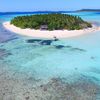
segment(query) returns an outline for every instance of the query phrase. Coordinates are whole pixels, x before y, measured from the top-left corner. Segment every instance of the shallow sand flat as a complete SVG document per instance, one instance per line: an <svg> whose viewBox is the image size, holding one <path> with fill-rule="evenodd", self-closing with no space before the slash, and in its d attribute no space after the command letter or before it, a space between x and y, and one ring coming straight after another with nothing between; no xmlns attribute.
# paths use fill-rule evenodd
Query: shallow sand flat
<svg viewBox="0 0 100 100"><path fill-rule="evenodd" d="M10 22L4 22L3 25L6 29L13 32L21 35L28 36L36 38L46 38L53 39L55 37L59 39L60 38L65 38L77 36L82 35L93 32L98 31L100 30L100 27L94 26L94 24L92 28L89 28L81 30L75 30L71 31L67 30L60 30L50 31L42 30L44 31L39 30L29 29L22 29L10 24Z"/></svg>
<svg viewBox="0 0 100 100"><path fill-rule="evenodd" d="M26 79L26 78L22 80L17 78L13 79L8 77L10 76L8 75L9 76L5 76L3 73L2 76L0 79L1 80L0 83L0 100L97 100L97 94L98 95L100 90L99 86L95 84L91 81L88 79L84 78L84 79L81 77L80 81L79 81L75 83L69 84L64 82L60 79L59 78L57 79L55 78L50 80L48 83L40 85L40 86L33 87L36 82L31 80ZM99 100L99 97L98 99Z"/></svg>
<svg viewBox="0 0 100 100"><path fill-rule="evenodd" d="M36 85L40 82L36 80L26 76L22 77L22 75L23 73L11 71L6 64L2 63L2 66L0 66L1 71L0 72L0 100L97 100L97 95L100 93L100 86L96 84L92 81L91 80L91 76L90 79L85 76L81 75L79 76L78 81L70 83L64 81L64 79L58 78L53 78L49 80L50 81L44 84ZM22 78L20 78L15 74L20 74ZM99 97L98 99L99 100Z"/></svg>

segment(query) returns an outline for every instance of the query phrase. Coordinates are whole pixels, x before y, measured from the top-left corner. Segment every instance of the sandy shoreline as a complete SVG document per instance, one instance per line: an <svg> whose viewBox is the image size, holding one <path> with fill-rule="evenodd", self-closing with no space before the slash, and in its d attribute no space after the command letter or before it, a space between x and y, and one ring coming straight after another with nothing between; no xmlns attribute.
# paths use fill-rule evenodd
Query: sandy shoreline
<svg viewBox="0 0 100 100"><path fill-rule="evenodd" d="M45 30L41 31L41 30L27 29L22 29L10 24L10 22L4 22L3 25L6 29L17 34L31 37L38 38L43 38L54 39L54 37L58 38L58 39L62 38L66 38L71 37L82 35L93 32L98 31L100 30L100 27L98 27L94 25L92 26L94 27L86 29L80 30L75 30L71 31L67 30L61 30L49 31Z"/></svg>

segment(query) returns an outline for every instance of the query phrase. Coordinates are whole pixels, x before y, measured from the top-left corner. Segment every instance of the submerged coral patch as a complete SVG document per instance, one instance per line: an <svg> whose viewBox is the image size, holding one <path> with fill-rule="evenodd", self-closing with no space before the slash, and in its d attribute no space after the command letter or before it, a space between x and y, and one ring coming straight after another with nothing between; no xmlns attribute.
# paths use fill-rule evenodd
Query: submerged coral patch
<svg viewBox="0 0 100 100"><path fill-rule="evenodd" d="M28 38L27 43L32 43L39 42L43 41L40 39L29 39Z"/></svg>
<svg viewBox="0 0 100 100"><path fill-rule="evenodd" d="M8 56L11 55L12 55L12 54L4 49L0 49L0 59L4 59L3 58Z"/></svg>
<svg viewBox="0 0 100 100"><path fill-rule="evenodd" d="M45 41L41 41L40 44L43 45L52 45L50 44L54 41L50 40L43 40Z"/></svg>
<svg viewBox="0 0 100 100"><path fill-rule="evenodd" d="M47 40L35 39L29 39L28 41L27 39L27 43L36 43L40 45L51 45L51 42L52 44L53 40Z"/></svg>
<svg viewBox="0 0 100 100"><path fill-rule="evenodd" d="M55 45L56 49L61 49L65 47L66 46L61 45L57 45L56 47Z"/></svg>
<svg viewBox="0 0 100 100"><path fill-rule="evenodd" d="M71 48L72 51L79 51L86 52L86 50L78 48Z"/></svg>

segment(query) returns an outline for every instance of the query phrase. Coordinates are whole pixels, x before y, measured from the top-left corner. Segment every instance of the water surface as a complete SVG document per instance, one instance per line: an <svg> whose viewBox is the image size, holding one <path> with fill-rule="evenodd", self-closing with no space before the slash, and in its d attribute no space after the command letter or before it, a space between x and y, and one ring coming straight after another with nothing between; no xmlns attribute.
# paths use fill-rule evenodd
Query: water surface
<svg viewBox="0 0 100 100"><path fill-rule="evenodd" d="M19 15L17 14L12 15L6 14L8 15L0 15L0 96L1 100L6 100L5 98L11 98L7 100L32 100L32 99L37 100L66 100L66 98L72 100L99 100L100 92L100 42L100 32L93 32L93 33L72 38L62 39L58 41L48 40L41 40L30 38L31 37L20 36L14 33L12 33L7 30L3 28L2 24L4 21L8 21L12 19L14 17ZM96 13L92 12L84 12L82 13L71 13L69 14L76 15L77 15L83 18L84 20L89 21L100 23L100 15L97 11Z"/></svg>

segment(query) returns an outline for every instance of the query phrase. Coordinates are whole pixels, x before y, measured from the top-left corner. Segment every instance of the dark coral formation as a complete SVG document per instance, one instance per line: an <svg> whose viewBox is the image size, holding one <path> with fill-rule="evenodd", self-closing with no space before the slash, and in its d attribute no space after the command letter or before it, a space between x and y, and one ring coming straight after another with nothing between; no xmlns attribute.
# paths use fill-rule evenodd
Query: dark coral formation
<svg viewBox="0 0 100 100"><path fill-rule="evenodd" d="M0 49L0 59L4 59L2 58L6 57L13 54L11 54L11 53L4 49Z"/></svg>

